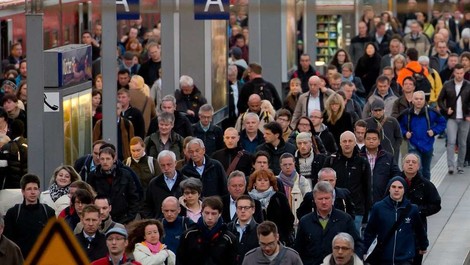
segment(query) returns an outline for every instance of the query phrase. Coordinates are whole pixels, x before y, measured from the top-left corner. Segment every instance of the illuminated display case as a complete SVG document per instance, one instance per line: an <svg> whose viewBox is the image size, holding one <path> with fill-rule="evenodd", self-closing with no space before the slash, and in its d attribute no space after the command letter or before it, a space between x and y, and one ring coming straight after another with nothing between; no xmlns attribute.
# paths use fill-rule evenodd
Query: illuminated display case
<svg viewBox="0 0 470 265"><path fill-rule="evenodd" d="M211 69L212 73L212 105L216 112L221 109L228 105L227 92L227 61L226 57L228 52L227 51L227 29L226 31L227 23L225 20L211 20L212 36L212 48L211 57L212 65Z"/></svg>
<svg viewBox="0 0 470 265"><path fill-rule="evenodd" d="M91 152L92 126L92 105L91 101L92 99L91 88L83 91L71 94L63 97L63 111L64 133L64 164L73 164L76 159L80 156Z"/></svg>
<svg viewBox="0 0 470 265"><path fill-rule="evenodd" d="M338 15L318 15L317 18L316 38L317 40L317 61L328 63L332 58L338 49L342 47L342 16Z"/></svg>

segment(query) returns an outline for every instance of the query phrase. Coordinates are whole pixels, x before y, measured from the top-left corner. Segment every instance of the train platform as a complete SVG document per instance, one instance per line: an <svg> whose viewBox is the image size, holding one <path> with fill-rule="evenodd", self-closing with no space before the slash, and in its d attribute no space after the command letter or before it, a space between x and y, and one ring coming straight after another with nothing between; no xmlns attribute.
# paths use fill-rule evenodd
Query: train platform
<svg viewBox="0 0 470 265"><path fill-rule="evenodd" d="M446 264L453 265L470 264L470 259L469 255L470 247L470 167L466 167L464 174L457 174L449 175L447 165L445 143L445 139L436 139L433 161L432 160L431 181L436 185L442 200L442 208L440 212L428 218L428 236L430 243L427 253L424 258L423 264L428 265L439 265Z"/></svg>

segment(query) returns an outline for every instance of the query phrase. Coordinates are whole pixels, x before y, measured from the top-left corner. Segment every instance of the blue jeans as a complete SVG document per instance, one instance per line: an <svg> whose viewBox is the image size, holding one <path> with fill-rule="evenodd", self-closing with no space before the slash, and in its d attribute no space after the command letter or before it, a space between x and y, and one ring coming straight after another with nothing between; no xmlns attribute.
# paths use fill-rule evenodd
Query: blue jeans
<svg viewBox="0 0 470 265"><path fill-rule="evenodd" d="M431 176L431 163L433 155L433 147L430 151L426 152L420 152L415 146L410 143L409 144L409 150L408 148L409 153L414 153L418 155L421 161L421 163L420 172L423 177L429 180L430 180Z"/></svg>
<svg viewBox="0 0 470 265"><path fill-rule="evenodd" d="M358 232L358 234L362 239L362 225L363 215L355 215L355 218L354 223L356 228Z"/></svg>
<svg viewBox="0 0 470 265"><path fill-rule="evenodd" d="M455 145L457 141L459 147L458 152L457 167L463 167L465 159L467 149L466 144L467 146L467 138L469 131L470 126L470 122L463 119L448 119L447 124L447 161L448 167L455 167L455 159L454 155ZM458 134L458 139L457 140L457 135Z"/></svg>

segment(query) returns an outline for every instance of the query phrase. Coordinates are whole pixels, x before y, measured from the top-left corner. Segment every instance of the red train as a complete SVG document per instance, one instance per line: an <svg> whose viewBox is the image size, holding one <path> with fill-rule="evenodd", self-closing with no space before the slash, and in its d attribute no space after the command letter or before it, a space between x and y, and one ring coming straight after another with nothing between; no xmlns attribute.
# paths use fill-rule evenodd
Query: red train
<svg viewBox="0 0 470 265"><path fill-rule="evenodd" d="M91 31L96 23L100 23L101 19L101 0L43 0L44 26L44 48L47 49L72 43L80 43L80 33L86 30ZM0 53L0 59L6 58L9 54L11 44L15 42L22 42L24 55L26 51L26 33L25 0L0 0L0 42L1 46ZM160 18L158 0L140 0L140 8L144 26L148 28L153 28ZM118 21L116 28L118 31L118 36L125 33L128 29L130 25L130 21Z"/></svg>

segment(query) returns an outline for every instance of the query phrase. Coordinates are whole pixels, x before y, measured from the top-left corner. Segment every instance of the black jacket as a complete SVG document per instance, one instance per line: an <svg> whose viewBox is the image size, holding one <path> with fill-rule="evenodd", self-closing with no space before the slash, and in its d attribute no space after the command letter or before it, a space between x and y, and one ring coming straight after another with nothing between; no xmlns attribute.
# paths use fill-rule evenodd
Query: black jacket
<svg viewBox="0 0 470 265"><path fill-rule="evenodd" d="M193 164L193 161L190 159L187 164L183 167L182 172L185 176L198 178L202 181L203 187L201 197L205 197L217 195L222 196L227 194L227 178L224 170L221 164L216 160L212 159L205 155L205 165L204 170L202 176L199 174Z"/></svg>
<svg viewBox="0 0 470 265"><path fill-rule="evenodd" d="M229 194L221 197L223 203L223 207L222 216L224 223L229 223L235 220L237 216L235 212L235 214L233 218L233 220L230 215L230 196ZM260 223L264 221L263 213L262 209L261 204L258 200L254 199L255 205L255 212L253 215L253 219L257 222L255 223Z"/></svg>
<svg viewBox="0 0 470 265"><path fill-rule="evenodd" d="M145 137L145 122L142 114L140 110L134 107L130 106L129 107L128 109L122 111L121 116L131 121L134 128L134 135L137 136L141 137L143 140Z"/></svg>
<svg viewBox="0 0 470 265"><path fill-rule="evenodd" d="M258 223L252 219L248 225L246 225L245 229L242 236L241 240L238 241L238 246L237 250L236 263L238 265L242 264L246 253L251 250L259 246L257 233L257 229ZM234 234L237 239L239 239L239 233L236 228L237 220L236 218L235 220L227 224L228 230Z"/></svg>
<svg viewBox="0 0 470 265"><path fill-rule="evenodd" d="M304 177L312 179L312 183L317 183L318 176L318 172L322 169L323 165L325 162L326 156L323 154L313 154L314 156L311 166L311 175L303 175ZM296 170L300 175L300 164L299 159L302 159L298 150L297 150L294 156L295 160L295 164Z"/></svg>
<svg viewBox="0 0 470 265"><path fill-rule="evenodd" d="M142 64L139 70L138 75L142 76L144 78L145 84L147 84L150 88L154 83L159 77L159 70L161 67L161 61L159 62L155 62L150 59L148 61Z"/></svg>
<svg viewBox="0 0 470 265"><path fill-rule="evenodd" d="M337 209L333 208L325 229L324 230L319 221L319 218L316 212L308 214L301 219L298 226L297 236L295 242L294 249L298 251L304 265L317 265L321 264L324 258L332 252L331 243L334 237L341 232L345 232L349 234L354 238L355 244L355 251L359 257L362 257L363 249L362 241L357 231L352 218L347 214Z"/></svg>
<svg viewBox="0 0 470 265"><path fill-rule="evenodd" d="M184 138L185 137L189 136L193 136L192 127L191 128L192 125L186 115L178 111L175 111L174 114L175 117L174 126L172 130ZM147 136L149 136L153 133L157 131L158 131L158 116L152 119L150 123L149 128L147 132Z"/></svg>
<svg viewBox="0 0 470 265"><path fill-rule="evenodd" d="M241 91L237 105L240 114L244 112L248 109L247 101L248 103L249 96L255 93L259 94L261 98L270 101L274 108L275 109L280 109L282 105L282 102L276 89L274 85L267 81L262 78L255 78L250 81L246 83L241 90Z"/></svg>
<svg viewBox="0 0 470 265"><path fill-rule="evenodd" d="M206 99L195 85L192 92L192 93L188 95L182 93L181 90L177 89L174 94L176 99L177 108L176 110L186 114L187 110L191 110L196 114L193 116L187 116L187 117L191 123L195 123L199 121L198 111L201 106L207 103Z"/></svg>
<svg viewBox="0 0 470 265"><path fill-rule="evenodd" d="M251 155L240 147L237 147L232 149L224 148L217 151L213 153L212 158L220 162L225 170L226 171L232 162L237 156L239 152L243 152L235 168L237 170L242 171L245 175L247 179L251 172L252 168L252 159ZM226 172L228 176L232 172Z"/></svg>
<svg viewBox="0 0 470 265"><path fill-rule="evenodd" d="M401 172L398 166L394 161L393 155L386 151L379 145L379 149L377 155L374 168L371 175L372 183L371 187L372 189L372 204L383 199L385 197L387 190L387 185L390 179L401 174ZM365 146L361 150L360 155L366 159L367 159L366 149Z"/></svg>
<svg viewBox="0 0 470 265"><path fill-rule="evenodd" d="M181 238L179 247L177 251L177 257L176 264L179 265L219 265L217 264L235 265L237 253L238 239L228 230L226 225L222 223L222 226L218 232L213 236L211 240L205 240L199 227L199 225L184 232Z"/></svg>
<svg viewBox="0 0 470 265"><path fill-rule="evenodd" d="M301 69L300 68L293 73L292 78L299 78L301 81L302 93L309 91L309 88L308 81L311 76L317 75L317 72L310 64L309 67L308 71L305 72Z"/></svg>
<svg viewBox="0 0 470 265"><path fill-rule="evenodd" d="M441 198L434 184L428 180L422 177L418 171L416 176L414 176L410 182L402 172L401 176L407 180L409 187L407 190L406 196L412 203L417 205L421 219L426 229L427 225L427 217L439 212L441 209Z"/></svg>
<svg viewBox="0 0 470 265"><path fill-rule="evenodd" d="M181 173L177 171L176 179L171 191L168 187L162 174L152 179L149 184L146 194L143 208L142 215L146 218L151 218L158 219L163 217L161 209L162 203L165 198L172 196L178 198L183 195L180 186L180 182L188 178Z"/></svg>
<svg viewBox="0 0 470 265"><path fill-rule="evenodd" d="M271 198L267 208L264 212L264 220L268 220L273 222L277 225L279 234L279 240L286 245L291 246L293 242L292 241L293 225L295 218L291 211L289 203L287 198L285 194L280 192L276 192Z"/></svg>
<svg viewBox="0 0 470 265"><path fill-rule="evenodd" d="M91 242L84 236L83 232L79 233L75 235L78 242L79 242L87 256L90 261L94 261L101 258L106 256L108 253L108 249L106 243L106 239L105 235L97 231L94 238L93 238Z"/></svg>
<svg viewBox="0 0 470 265"><path fill-rule="evenodd" d="M348 158L342 154L341 147L340 150L326 159L324 166L331 167L336 171L337 179L336 187L345 188L350 191L352 200L355 205L355 209L356 215L366 215L371 205L371 173L370 166L367 160L359 155L359 151L356 147L351 158Z"/></svg>
<svg viewBox="0 0 470 265"><path fill-rule="evenodd" d="M89 177L88 182L94 189L97 193L97 195L103 195L109 198L112 206L111 215L114 221L119 223L126 224L135 219L136 215L139 210L139 204L140 198L133 178L129 170L123 168L119 165L117 165L111 174L107 174L101 170L101 165L99 165L94 172L91 173ZM111 178L112 184L110 185L108 181Z"/></svg>
<svg viewBox="0 0 470 265"><path fill-rule="evenodd" d="M354 204L351 199L351 192L347 189L335 187L335 195L334 208L340 210L349 214L354 221L355 215L355 208ZM307 192L304 196L303 200L300 205L296 212L297 218L300 220L304 216L314 211L316 207L313 201L313 192Z"/></svg>
<svg viewBox="0 0 470 265"><path fill-rule="evenodd" d="M448 108L453 108L451 109L455 111L448 117L455 120L456 116L456 103L457 95L455 89L455 82L456 81L452 80L446 83L445 83L438 97L438 102L439 108L447 113ZM466 117L470 117L470 82L466 80L463 80L463 84L461 90L460 99L462 103L462 109L464 118Z"/></svg>
<svg viewBox="0 0 470 265"><path fill-rule="evenodd" d="M24 174L28 173L28 143L26 138L21 136L17 138L13 139L9 142L4 145L0 149L0 160L4 160L8 162L8 166L0 169L0 189L16 189L20 188L20 182L21 178Z"/></svg>
<svg viewBox="0 0 470 265"><path fill-rule="evenodd" d="M192 125L193 135L203 141L205 145L206 155L210 156L216 151L223 148L224 147L223 136L224 132L223 131L220 127L215 125L211 123L208 130L204 131L200 123L201 122L198 122Z"/></svg>
<svg viewBox="0 0 470 265"><path fill-rule="evenodd" d="M278 145L276 149L272 144L266 143L264 143L260 145L256 148L256 151L266 151L270 156L269 163L269 167L273 172L276 176L277 175L281 172L279 161L280 156L285 153L290 153L293 155L295 154L296 148L295 146L289 143L284 141L282 137L281 136L279 145Z"/></svg>

